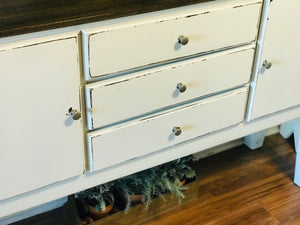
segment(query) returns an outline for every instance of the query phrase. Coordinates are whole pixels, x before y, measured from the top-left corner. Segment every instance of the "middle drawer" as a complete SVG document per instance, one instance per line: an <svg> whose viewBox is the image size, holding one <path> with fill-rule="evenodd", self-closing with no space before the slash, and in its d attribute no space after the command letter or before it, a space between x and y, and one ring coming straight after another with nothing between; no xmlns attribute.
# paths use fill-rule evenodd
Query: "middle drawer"
<svg viewBox="0 0 300 225"><path fill-rule="evenodd" d="M173 105L235 87L242 85L249 82L254 51L253 46L222 52L185 61L180 63L167 65L162 67L103 81L93 83L86 85L88 129L90 130L105 126L139 116L145 114Z"/></svg>

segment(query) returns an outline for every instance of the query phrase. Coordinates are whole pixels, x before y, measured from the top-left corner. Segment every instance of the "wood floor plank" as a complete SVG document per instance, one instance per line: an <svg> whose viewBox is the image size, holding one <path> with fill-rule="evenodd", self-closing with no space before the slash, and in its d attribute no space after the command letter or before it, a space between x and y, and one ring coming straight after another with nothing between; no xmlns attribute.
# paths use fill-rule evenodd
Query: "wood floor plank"
<svg viewBox="0 0 300 225"><path fill-rule="evenodd" d="M195 167L197 171L197 181L188 185L189 189L185 192L187 196L180 207L174 202L155 202L147 213L141 208L137 207L131 210L130 214L119 213L118 216L113 215L95 224L115 224L174 225L178 224L190 225L199 224L212 225L247 224L264 225L268 224L272 225L283 224L300 224L300 204L298 204L300 196L300 189L291 182L293 178L295 155L293 143L291 140L284 140L280 135L276 134L266 138L265 144L261 149L254 151L248 149L244 146L239 147L195 162Z"/></svg>
<svg viewBox="0 0 300 225"><path fill-rule="evenodd" d="M272 179L266 180L265 184L260 183L258 184L254 183L249 185L249 189L244 187L236 190L232 192L224 193L213 198L208 199L207 201L201 202L197 201L194 205L190 204L180 211L171 212L162 216L161 218L160 218L145 224L149 225L154 224L152 225L165 224L165 225L172 224L207 224L210 222L221 220L220 221L227 219L228 215L234 215L235 222L239 222L238 218L240 218L240 222L242 224L243 218L247 218L247 214L249 216L253 214L259 214L256 208L261 208L261 203L262 197L266 191L273 190L277 187L279 187L289 181L289 179L277 176ZM261 213L266 216L263 221L267 220L276 221L272 216L265 212ZM279 184L272 184L274 180L282 182ZM249 204L251 206L256 206L249 208ZM184 218L182 220L177 218ZM224 224L222 223L215 223L218 224ZM240 224L238 223L231 223L234 224ZM272 180L271 185L270 180Z"/></svg>
<svg viewBox="0 0 300 225"><path fill-rule="evenodd" d="M225 216L218 218L207 223L205 224L208 225L216 225L216 224L220 225L224 224L231 225L235 224L244 225L254 224L257 225L278 225L281 223L276 218L269 214L264 208L259 205L255 203L254 203L233 212L229 213Z"/></svg>
<svg viewBox="0 0 300 225"><path fill-rule="evenodd" d="M291 225L300 224L300 194L299 196L300 189L299 187L292 183L287 183L277 190L272 193L270 193L264 197L262 203L263 207L267 210L274 216L283 224L289 224Z"/></svg>

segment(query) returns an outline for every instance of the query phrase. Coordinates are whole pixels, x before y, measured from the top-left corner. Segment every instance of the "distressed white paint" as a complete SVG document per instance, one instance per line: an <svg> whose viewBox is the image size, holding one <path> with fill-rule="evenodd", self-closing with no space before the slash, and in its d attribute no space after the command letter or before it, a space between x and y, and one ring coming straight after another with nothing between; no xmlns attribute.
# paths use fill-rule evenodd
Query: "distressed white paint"
<svg viewBox="0 0 300 225"><path fill-rule="evenodd" d="M244 118L246 101L248 88L242 88L231 92L213 97L184 106L166 113L151 116L134 123L127 124L123 126L121 125L114 129L106 129L88 133L88 141L92 143L92 150L93 154L89 156L93 158L92 170L97 170L123 162L149 153L154 152L205 134L242 122ZM180 127L182 130L182 134L176 137L172 131L173 127Z"/></svg>
<svg viewBox="0 0 300 225"><path fill-rule="evenodd" d="M299 42L300 38L300 29L297 29L297 24L300 20L299 10L300 8L300 2L296 0L277 0L270 3L269 19L266 29L266 33L261 60L258 62L260 66L259 74L257 79L255 92L253 102L253 107L251 113L251 119L253 119L275 112L300 104L300 91L299 87L300 79L300 68L299 64L300 52L300 46ZM267 60L272 63L272 67L269 69L265 69L261 67L263 60Z"/></svg>
<svg viewBox="0 0 300 225"><path fill-rule="evenodd" d="M247 110L246 121L250 121L251 117L251 113L253 105L253 99L254 97L257 79L260 67L261 56L265 34L266 27L267 23L269 8L270 1L264 1L260 17L260 22L259 26L258 37L256 43L256 50L255 54L253 67L252 72L252 77L250 83L250 87Z"/></svg>
<svg viewBox="0 0 300 225"><path fill-rule="evenodd" d="M0 201L0 217L6 216L13 213L36 206L38 205L94 186L103 183L155 166L177 158L186 156L240 138L256 132L288 121L294 119L299 118L300 112L300 107L295 107L278 113L274 113L264 117L247 123L243 123L202 136L154 153L148 155L143 157L139 157L123 163L113 166L109 168L91 173L84 174L76 178L67 180L33 191L32 192L14 197L5 201Z"/></svg>
<svg viewBox="0 0 300 225"><path fill-rule="evenodd" d="M9 126L4 127L8 131L6 135L14 135L13 141L9 142L8 146L18 144L17 140L19 141L24 139L24 136L30 136L28 127L37 127L34 131L35 137L33 143L38 143L46 138L53 137L60 139L58 140L52 140L56 147L50 151L54 154L46 154L42 151L36 151L30 148L26 153L25 159L30 161L30 166L38 166L38 169L31 170L29 171L24 168L24 158L19 159L19 155L11 155L18 151L14 151L10 156L6 151L5 153L1 145L1 155L0 162L2 163L1 168L2 172L0 173L2 181L6 179L11 179L7 182L14 182L20 178L20 180L24 186L25 190L19 190L19 193L26 191L32 188L32 186L28 189L27 178L30 181L41 176L36 176L29 177L29 175L35 174L39 171L39 175L44 174L43 169L47 168L46 171L51 176L43 176L44 181L50 185L44 186L26 193L14 196L8 199L2 200L0 202L0 217L3 217L19 211L33 207L41 204L67 195L105 182L157 165L168 161L194 153L198 151L204 150L250 134L287 121L293 119L299 118L300 112L300 108L298 106L267 115L247 123L240 123L205 135L206 129L202 136L191 139L196 132L194 134L190 133L189 140L184 141L167 148L159 149L155 152L151 152L156 148L151 149L149 154L127 161L115 165L105 169L86 174L83 174L70 179L64 180L56 183L50 184L49 183L53 182L52 177L60 178L58 179L53 179L57 181L62 177L57 177L55 173L57 172L56 168L62 165L72 165L66 169L67 172L76 171L76 168L83 168L83 160L77 155L78 151L76 149L80 144L74 142L82 140L80 135L76 138L69 138L76 136L69 132L68 134L61 132L61 126L58 130L54 127L57 121L61 121L61 113L56 111L62 108L57 106L62 102L64 97L68 96L69 91L76 93L76 97L78 97L78 90L76 84L74 88L74 82L78 84L77 79L79 78L77 69L73 70L78 66L77 64L71 68L66 69L63 74L55 72L57 63L60 62L64 62L63 67L67 67L70 57L65 56L70 55L74 56L72 53L72 48L66 47L64 43L61 51L55 51L58 49L52 47L45 50L47 51L40 51L44 54L50 53L52 55L46 63L42 61L43 57L37 57L33 60L37 62L29 71L16 66L16 70L21 72L13 77L8 77L1 73L1 80L4 76L8 80L7 84L0 83L1 89L0 88L1 96L5 97L0 99L11 108L10 101L18 103L16 106L22 104L30 107L23 107L25 113L19 113L19 111L11 110L12 113L7 113L4 109L5 115L1 118L6 118L9 124ZM246 0L221 0L219 1L215 1L199 4L195 6L184 7L170 10L165 10L158 12L141 15L96 23L91 25L81 25L70 28L66 28L66 30L81 30L79 29L89 30L86 28L95 27L89 32L98 32L100 27L103 25L107 26L105 28L113 29L113 28L126 30L129 27L136 23L140 26L145 26L154 23L160 19L168 19L172 20L177 17L183 17L186 15L191 15L195 12L199 12L199 7L204 11L211 8L214 13L219 14L222 9L228 9L233 5L240 5L256 3L260 3L262 1ZM48 116L57 112L59 115L55 120L51 120L49 127L45 128L42 123L36 124L33 117L40 118L43 116ZM28 93L26 87L30 90L37 87L43 90L38 95L34 95L35 99L37 100L35 104L29 104L29 102L25 101ZM248 27L247 24L254 24L250 20L254 19L256 22L259 10L257 5L257 10L253 10L256 14L255 16L251 15L247 16L244 20L240 19L244 17L242 17L235 19L244 26ZM59 33L65 30L63 29L53 31L41 32L37 34L33 34L17 37L16 39L20 40L30 38L37 36L45 36L46 33ZM32 56L34 52L32 51L16 63L16 65L32 65ZM42 107L39 108L39 113L32 108L37 104L46 107L52 106L51 109L55 108L57 110L46 110L47 113L43 114L41 109ZM68 148L64 148L67 143L73 143L75 147L71 152L66 152ZM88 60L88 54L83 54L86 71L89 69ZM137 119L136 119L131 122L127 122L128 128L138 126ZM44 158L54 161L55 166L43 163ZM3 63L2 56L3 52L0 52L1 63L1 68L7 67L8 63ZM231 112L230 110L226 112L222 109L220 119L223 115L228 116ZM83 44L85 53L88 53L87 39ZM105 148L99 144L97 148L99 155ZM39 42L46 39L43 37L37 41L36 39L27 41L31 43ZM22 132L22 135L17 135L21 128L25 126L27 126L26 130ZM225 26L217 25L211 27L217 27L222 30L228 28ZM236 32L244 33L244 28L233 32L235 33L233 34L239 36ZM0 40L0 43L12 41L8 38ZM70 78L71 71L74 72L70 83L65 80ZM111 127L111 129L106 129L107 133L111 132L113 133L115 127ZM292 48L288 47L292 53L295 49L294 41ZM30 80L30 82L25 79L19 74L26 74L26 78ZM114 65L117 59L119 63L121 59L113 58L113 63ZM38 96L46 100L42 102L38 101ZM120 141L116 138L112 138L112 143ZM285 23L286 27L291 27L290 24L296 24L294 23ZM78 98L71 104L78 105ZM217 23L218 20L212 19L211 24ZM3 153L8 155L7 159L2 158ZM48 146L43 145L43 148L38 149L48 149ZM277 3L281 0L275 0L271 4ZM38 75L36 73L36 68L40 68ZM193 117L198 121L200 115ZM223 33L217 38L222 40ZM215 48L217 45L211 44L211 48ZM243 110L238 106L233 106L239 110ZM25 145L23 145L22 148L18 148L19 151L23 150ZM21 177L20 172L26 176L26 178ZM298 5L294 0L293 5L294 7ZM201 30L201 27L196 27L196 31ZM116 43L111 44L110 40L107 45L111 46ZM6 143L7 141L1 138L1 142ZM71 39L65 42L71 43L73 39ZM265 105L260 106L264 107L270 103L268 101ZM262 23L265 23L265 17L263 17ZM254 39L255 37L255 31L252 32ZM234 46L239 43L233 41ZM245 7L251 7L249 6L239 8L245 10ZM293 16L298 15L297 13L292 13ZM265 86L268 90L270 92L269 86ZM75 128L76 131L80 132L80 129ZM222 128L218 125L215 129ZM287 18L286 14L285 16L279 19ZM199 129L199 135L201 135L201 129ZM81 170L77 170L77 174L79 174ZM283 6L279 6L284 10L284 3ZM76 61L71 57L73 63ZM49 99L49 93L51 93L51 98ZM276 90L281 90L282 86ZM32 109L27 112L27 108ZM59 142L63 138L63 143ZM126 159L126 155L121 161ZM60 170L60 172L64 172L66 170ZM33 182L34 186L38 183ZM62 113L65 114L65 108ZM71 168L72 166L76 167L75 169ZM184 55L184 54L177 56L180 57ZM298 65L292 64L293 67ZM132 68L133 64L128 67ZM167 112L172 115L171 111ZM292 1L288 1L287 5ZM251 36L247 35L247 39ZM292 35L288 35L290 39ZM8 47L4 47L9 49L12 47ZM186 54L192 54L192 50L191 52ZM45 76L37 76L42 74ZM87 75L86 79L90 79ZM51 101L55 98L55 102ZM21 114L24 118L20 118ZM206 121L214 121L209 119ZM149 120L149 124L153 121ZM168 131L173 128L171 126ZM148 145L152 145L153 141ZM50 172L50 168L54 170ZM38 185L33 188L40 187ZM13 96L18 95L18 98ZM76 126L75 123L71 126ZM127 129L127 126L122 128ZM92 157L89 158L92 162ZM25 123L28 121L29 125ZM0 127L3 129L4 125ZM143 147L144 149L144 145L139 145ZM254 8L254 5L250 6ZM280 33L278 37L281 37ZM63 43L62 39L60 43ZM143 56L141 53L139 56ZM59 74L59 77L55 76ZM54 80L48 80L52 78ZM267 80L271 82L271 79ZM11 98L7 97L11 95ZM124 155L126 152L122 152ZM116 153L115 156L119 156ZM116 162L112 162L113 165ZM4 164L5 168L2 168ZM63 177L65 174L61 174ZM6 174L6 177L2 176ZM3 189L1 189L1 195ZM119 24L121 21L122 25ZM181 32L177 34L182 34ZM23 62L24 59L26 63ZM33 77L37 79L32 79ZM256 85L252 83L251 85ZM62 94L62 89L64 90ZM23 95L21 96L21 91ZM124 149L123 147L119 149ZM30 57L26 56L30 55ZM157 127L161 127L157 125Z"/></svg>
<svg viewBox="0 0 300 225"><path fill-rule="evenodd" d="M0 200L26 192L75 176L82 174L84 167L82 125L80 120L74 121L66 115L70 106L80 110L80 101L79 97L80 79L78 56L78 42L77 33L62 38L48 37L28 42L19 42L9 46L0 46L0 78L1 114L0 127L1 131L0 142Z"/></svg>
<svg viewBox="0 0 300 225"><path fill-rule="evenodd" d="M225 51L165 66L112 79L93 83L86 85L88 125L89 129L97 128L134 117L160 109L169 106L235 87L248 83L250 78L254 51L252 45L231 50ZM176 87L179 82L187 86L186 92L180 93Z"/></svg>
<svg viewBox="0 0 300 225"><path fill-rule="evenodd" d="M198 11L193 14L186 13L177 17L165 18L158 18L154 21L147 23L138 20L121 26L115 25L105 27L101 27L97 30L93 29L85 31L88 40L89 70L89 74L85 74L86 79L103 75L140 67L168 60L214 50L244 43L248 43L256 39L258 20L261 7L260 3L253 4L248 1L240 1L238 5L233 1L220 1L218 7L205 7L205 11L198 4ZM184 46L178 43L178 38L181 34L189 38L189 43Z"/></svg>

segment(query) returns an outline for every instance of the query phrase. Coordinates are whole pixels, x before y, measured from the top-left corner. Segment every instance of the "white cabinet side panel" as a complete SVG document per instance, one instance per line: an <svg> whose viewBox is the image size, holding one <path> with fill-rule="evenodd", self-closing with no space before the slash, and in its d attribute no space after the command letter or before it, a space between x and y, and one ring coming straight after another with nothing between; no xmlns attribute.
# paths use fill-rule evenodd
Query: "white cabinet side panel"
<svg viewBox="0 0 300 225"><path fill-rule="evenodd" d="M300 38L300 31L295 24L300 21L299 8L300 10L300 2L295 0L277 0L270 3L269 21L268 21L266 33L260 65L266 60L272 63L271 68L267 69L261 67L259 71L254 98L251 119L257 118L262 116L295 106L300 103L300 90L299 86L300 80L300 66L299 62L300 56L300 46L299 42Z"/></svg>

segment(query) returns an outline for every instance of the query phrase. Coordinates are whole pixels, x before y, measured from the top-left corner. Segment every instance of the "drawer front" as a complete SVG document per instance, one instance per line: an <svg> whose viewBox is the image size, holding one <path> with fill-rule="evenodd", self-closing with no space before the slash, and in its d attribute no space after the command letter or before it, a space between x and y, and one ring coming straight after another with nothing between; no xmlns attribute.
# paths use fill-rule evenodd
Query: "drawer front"
<svg viewBox="0 0 300 225"><path fill-rule="evenodd" d="M156 63L170 60L231 46L250 42L256 39L258 21L261 4L259 3L248 5L244 2L238 6L227 4L222 9L222 6L204 10L200 7L198 13L193 15L185 14L184 16L172 18L165 18L149 23L139 23L138 21L125 27L112 26L103 28L96 31L84 31L87 35L88 47L87 57L89 60L89 71L86 71L86 79L127 70L140 67L152 65ZM178 39L181 35L188 37L189 41L186 45L178 44Z"/></svg>
<svg viewBox="0 0 300 225"><path fill-rule="evenodd" d="M93 83L86 86L88 127L90 130L155 111L162 108L192 99L217 92L244 84L248 82L250 78L254 49L244 48L233 51L227 51L179 63L158 68L154 70L150 70L100 82Z"/></svg>
<svg viewBox="0 0 300 225"><path fill-rule="evenodd" d="M206 99L177 109L177 110L154 116L141 120L135 123L128 124L114 129L105 129L88 133L89 157L91 170L98 170L141 156L161 149L166 148L187 140L236 124L242 122L244 118L246 99L249 88L243 88L224 94ZM180 127L182 132L178 137L172 131L174 127Z"/></svg>

